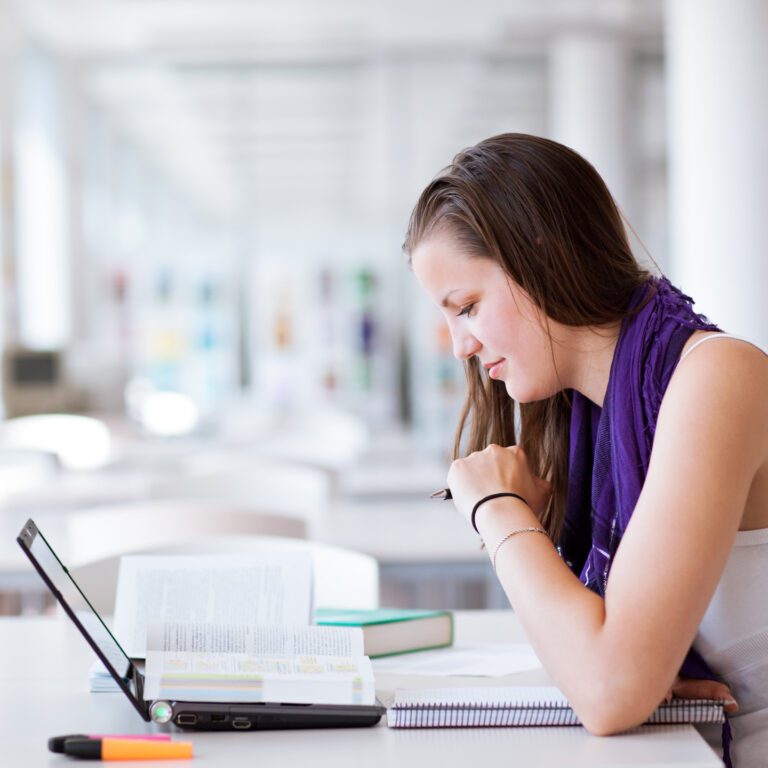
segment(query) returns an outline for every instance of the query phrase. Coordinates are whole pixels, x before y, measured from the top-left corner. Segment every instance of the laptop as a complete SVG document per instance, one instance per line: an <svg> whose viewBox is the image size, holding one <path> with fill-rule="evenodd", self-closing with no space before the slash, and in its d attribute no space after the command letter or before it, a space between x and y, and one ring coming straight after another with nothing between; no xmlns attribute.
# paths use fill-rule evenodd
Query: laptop
<svg viewBox="0 0 768 768"><path fill-rule="evenodd" d="M143 694L144 676L140 668L130 659L32 520L30 518L17 537L17 541L49 589L138 713L146 722L171 723L183 729L213 731L316 728L373 726L378 723L386 709L379 705L352 705L306 704L275 702L234 703L152 700L146 701Z"/></svg>

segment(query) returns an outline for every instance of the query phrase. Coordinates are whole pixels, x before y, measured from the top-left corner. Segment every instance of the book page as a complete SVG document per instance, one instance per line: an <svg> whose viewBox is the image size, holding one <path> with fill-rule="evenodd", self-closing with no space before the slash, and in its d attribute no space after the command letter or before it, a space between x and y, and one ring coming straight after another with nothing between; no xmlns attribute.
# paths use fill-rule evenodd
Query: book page
<svg viewBox="0 0 768 768"><path fill-rule="evenodd" d="M289 655L310 654L332 656L364 656L363 632L360 628L262 625L183 623L178 622L166 623L153 622L149 624L147 635L147 650L175 652L182 651L218 653L244 653L254 655Z"/></svg>
<svg viewBox="0 0 768 768"><path fill-rule="evenodd" d="M131 658L145 657L147 624L153 621L168 622L196 622L280 625L310 624L312 615L312 558L308 552L264 553L248 555L156 555L126 556L121 559L116 600L114 633Z"/></svg>
<svg viewBox="0 0 768 768"><path fill-rule="evenodd" d="M144 694L145 700L160 699L191 701L251 703L272 702L318 704L351 704L370 705L375 703L375 688L372 668L368 657L341 657L313 655L285 656L260 656L242 653L218 654L191 652L171 652L148 650Z"/></svg>

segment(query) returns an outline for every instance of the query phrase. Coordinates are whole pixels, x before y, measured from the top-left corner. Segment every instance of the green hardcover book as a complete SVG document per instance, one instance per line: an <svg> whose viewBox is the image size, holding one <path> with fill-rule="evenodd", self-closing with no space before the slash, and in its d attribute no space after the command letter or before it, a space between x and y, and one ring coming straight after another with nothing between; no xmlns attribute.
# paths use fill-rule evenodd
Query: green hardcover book
<svg viewBox="0 0 768 768"><path fill-rule="evenodd" d="M363 630L365 654L372 658L449 646L453 643L454 631L452 613L447 611L396 609L352 610L318 609L316 613L316 624L330 626L359 627Z"/></svg>

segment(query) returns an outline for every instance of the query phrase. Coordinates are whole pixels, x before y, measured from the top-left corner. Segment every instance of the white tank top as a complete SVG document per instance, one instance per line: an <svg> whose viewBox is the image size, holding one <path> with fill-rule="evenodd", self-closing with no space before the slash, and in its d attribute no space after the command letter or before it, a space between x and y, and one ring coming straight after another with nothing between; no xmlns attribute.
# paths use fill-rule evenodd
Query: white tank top
<svg viewBox="0 0 768 768"><path fill-rule="evenodd" d="M729 685L739 706L739 713L731 718L733 738L731 755L735 768L756 768L768 765L768 595L768 528L737 532L733 547L712 599L701 623L694 644L712 670ZM721 727L700 726L699 730L717 752L721 753ZM700 338L686 351L681 360L701 344L710 340L739 337L720 333Z"/></svg>

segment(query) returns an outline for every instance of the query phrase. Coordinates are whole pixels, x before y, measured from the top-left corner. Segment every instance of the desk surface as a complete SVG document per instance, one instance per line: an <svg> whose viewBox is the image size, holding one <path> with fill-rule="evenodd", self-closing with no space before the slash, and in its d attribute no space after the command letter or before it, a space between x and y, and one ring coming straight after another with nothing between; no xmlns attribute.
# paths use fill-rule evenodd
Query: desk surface
<svg viewBox="0 0 768 768"><path fill-rule="evenodd" d="M194 765L234 766L257 762L261 765L343 768L349 767L422 768L438 764L443 768L470 768L474 765L563 766L574 768L605 766L716 768L723 765L691 726L656 726L609 738L591 737L583 728L516 728L393 730L382 724L373 728L308 731L177 735L194 742ZM46 752L48 736L85 731L137 733L154 728L140 720L122 693L89 694L87 672L93 658L89 648L66 618L0 618L0 751L3 767L72 766L70 759ZM457 613L457 645L481 641L522 639L521 629L510 611ZM409 681L405 678L383 676L377 679L377 689L389 690ZM546 678L542 670L513 676L514 682L541 682ZM148 768L168 763L125 763Z"/></svg>

